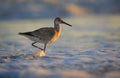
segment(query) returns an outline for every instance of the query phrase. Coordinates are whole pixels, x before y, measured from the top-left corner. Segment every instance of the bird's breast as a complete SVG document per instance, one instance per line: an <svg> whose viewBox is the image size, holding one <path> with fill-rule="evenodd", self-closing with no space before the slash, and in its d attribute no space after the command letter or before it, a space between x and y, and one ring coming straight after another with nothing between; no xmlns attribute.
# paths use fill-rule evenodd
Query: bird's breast
<svg viewBox="0 0 120 78"><path fill-rule="evenodd" d="M59 37L61 33L61 29L60 31L55 31L55 33L52 38L49 42L49 44L57 40Z"/></svg>

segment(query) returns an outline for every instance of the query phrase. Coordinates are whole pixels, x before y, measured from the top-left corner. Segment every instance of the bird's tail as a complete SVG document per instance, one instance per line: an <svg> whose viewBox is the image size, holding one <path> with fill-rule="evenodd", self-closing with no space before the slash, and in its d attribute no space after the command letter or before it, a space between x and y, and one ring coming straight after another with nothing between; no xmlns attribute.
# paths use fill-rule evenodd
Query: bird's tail
<svg viewBox="0 0 120 78"><path fill-rule="evenodd" d="M21 32L17 34L21 35L25 35L30 36L35 36L30 33L32 32L25 32L21 33Z"/></svg>
<svg viewBox="0 0 120 78"><path fill-rule="evenodd" d="M22 32L18 33L20 35L25 35L25 33L20 33Z"/></svg>

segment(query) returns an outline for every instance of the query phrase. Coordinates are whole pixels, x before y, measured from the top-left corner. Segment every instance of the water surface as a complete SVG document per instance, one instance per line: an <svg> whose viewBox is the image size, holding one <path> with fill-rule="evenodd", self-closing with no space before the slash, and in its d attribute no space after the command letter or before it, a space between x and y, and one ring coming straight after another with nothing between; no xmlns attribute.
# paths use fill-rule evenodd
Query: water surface
<svg viewBox="0 0 120 78"><path fill-rule="evenodd" d="M36 19L30 20L20 20L4 21L0 21L0 77L3 78L7 77L16 78L27 78L25 77L32 78L38 78L42 77L53 78L60 78L64 77L68 78L73 77L80 78L93 78L97 77L112 78L118 78L120 77L119 73L120 73L120 25L120 16L118 15L110 15L106 16L83 16L75 18L69 18L64 20L74 26L72 28L65 25L62 26L62 33L59 39L54 43L48 46L46 51L47 55L48 56L31 59L26 59L25 56L26 55L39 51L39 50L31 46L32 41L22 36L18 35L19 32L23 32L35 30L41 27L49 26L53 26L53 19L46 19L34 20ZM42 47L44 45L40 44L36 44ZM16 57L20 55L22 56L18 57Z"/></svg>

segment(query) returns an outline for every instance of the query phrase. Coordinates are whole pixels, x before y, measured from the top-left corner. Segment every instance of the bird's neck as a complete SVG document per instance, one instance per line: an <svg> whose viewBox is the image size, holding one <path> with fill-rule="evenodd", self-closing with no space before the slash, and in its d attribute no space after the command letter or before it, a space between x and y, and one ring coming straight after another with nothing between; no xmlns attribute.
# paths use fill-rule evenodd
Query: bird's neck
<svg viewBox="0 0 120 78"><path fill-rule="evenodd" d="M61 25L59 24L54 24L54 29L58 32L62 31L61 30Z"/></svg>

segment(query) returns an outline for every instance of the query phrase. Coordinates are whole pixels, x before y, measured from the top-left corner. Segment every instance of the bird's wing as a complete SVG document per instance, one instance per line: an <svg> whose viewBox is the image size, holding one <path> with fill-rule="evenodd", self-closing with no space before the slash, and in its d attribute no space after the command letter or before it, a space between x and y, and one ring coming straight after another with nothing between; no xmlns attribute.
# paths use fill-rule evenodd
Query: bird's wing
<svg viewBox="0 0 120 78"><path fill-rule="evenodd" d="M54 35L55 33L54 28L50 27L45 27L47 28L41 28L30 33L31 35L41 39L45 39L43 40L47 39L51 39Z"/></svg>

